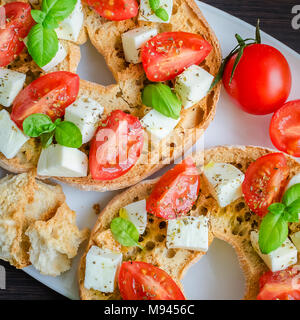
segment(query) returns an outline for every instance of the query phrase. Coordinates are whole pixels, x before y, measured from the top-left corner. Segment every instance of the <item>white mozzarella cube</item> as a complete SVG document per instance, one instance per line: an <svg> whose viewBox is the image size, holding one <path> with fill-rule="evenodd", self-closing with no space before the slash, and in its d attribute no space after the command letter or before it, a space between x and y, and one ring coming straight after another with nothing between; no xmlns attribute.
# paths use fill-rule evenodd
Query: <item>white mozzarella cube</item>
<svg viewBox="0 0 300 320"><path fill-rule="evenodd" d="M183 72L183 73L176 77L176 80L174 89L177 94L181 100L184 107L186 109L191 107L203 99L207 94L213 81L214 77L204 69L196 65L192 65Z"/></svg>
<svg viewBox="0 0 300 320"><path fill-rule="evenodd" d="M16 125L11 119L9 113L5 110L1 110L0 113L0 151L7 159L11 159L15 157L21 148L29 139Z"/></svg>
<svg viewBox="0 0 300 320"><path fill-rule="evenodd" d="M272 272L281 271L294 264L297 263L297 250L291 241L287 238L283 244L277 249L268 254L263 254L260 249L258 241L259 237L259 233L256 231L252 231L250 235L251 242L253 247L257 253L269 268Z"/></svg>
<svg viewBox="0 0 300 320"><path fill-rule="evenodd" d="M81 2L82 1L78 0L74 9L70 16L66 18L66 19L59 23L59 27L55 30L59 39L72 41L76 42L77 41L81 31L83 25L84 19L84 15Z"/></svg>
<svg viewBox="0 0 300 320"><path fill-rule="evenodd" d="M46 72L48 72L59 64L66 58L67 54L67 53L62 44L59 41L59 48L54 58L46 65L42 67L42 71L43 70Z"/></svg>
<svg viewBox="0 0 300 320"><path fill-rule="evenodd" d="M297 249L298 252L300 252L300 231L299 231L295 233L290 236L292 241Z"/></svg>
<svg viewBox="0 0 300 320"><path fill-rule="evenodd" d="M184 217L176 219L168 220L167 239L166 244L167 248L178 248L198 251L202 251L206 252L208 249L208 218L203 216L195 217Z"/></svg>
<svg viewBox="0 0 300 320"><path fill-rule="evenodd" d="M156 140L160 140L164 138L169 135L176 126L180 120L180 117L179 119L175 119L168 117L167 117L154 109L153 109L147 113L141 120L142 125L148 132L151 136L151 139Z"/></svg>
<svg viewBox="0 0 300 320"><path fill-rule="evenodd" d="M83 141L82 139L83 144L89 142L93 137L96 131L99 120L104 110L104 108L96 101L88 97L82 96L77 100L70 106L66 108L65 113L65 120L72 122L77 125L81 132Z"/></svg>
<svg viewBox="0 0 300 320"><path fill-rule="evenodd" d="M167 21L164 21L155 15L155 14L152 10L149 3L149 0L141 0L140 3L140 9L139 16L138 20L153 22L165 23L169 23L172 15L173 4L173 0L160 0L160 7L165 9L168 14L169 18Z"/></svg>
<svg viewBox="0 0 300 320"><path fill-rule="evenodd" d="M50 145L47 149L43 149L40 156L38 164L37 171L38 175L42 176L65 177L82 177L87 176L88 164L88 158L86 154L77 149L63 146L57 144L55 145Z"/></svg>
<svg viewBox="0 0 300 320"><path fill-rule="evenodd" d="M143 44L153 37L157 35L157 29L153 28L144 27L140 27L140 28L133 29L128 31L128 32L122 34L122 43L126 61L132 63L136 64L141 62L140 51L141 48Z"/></svg>
<svg viewBox="0 0 300 320"><path fill-rule="evenodd" d="M206 178L211 186L211 190L220 207L225 207L242 196L242 184L244 180L244 174L238 169L231 164L223 163L210 163L204 167L204 174Z"/></svg>
<svg viewBox="0 0 300 320"><path fill-rule="evenodd" d="M84 286L87 289L93 289L101 292L110 293L114 292L116 282L116 278L118 270L122 262L122 253L117 253L112 251L108 249L102 249L96 246L92 246L89 250L86 256L86 264Z"/></svg>
<svg viewBox="0 0 300 320"><path fill-rule="evenodd" d="M131 221L136 227L139 233L139 234L143 234L146 228L147 222L146 199L129 204L123 208L126 209L127 213L127 219Z"/></svg>
<svg viewBox="0 0 300 320"><path fill-rule="evenodd" d="M3 68L0 68L0 105L7 107L11 106L14 100L19 93L23 88L25 82L26 76L25 74Z"/></svg>

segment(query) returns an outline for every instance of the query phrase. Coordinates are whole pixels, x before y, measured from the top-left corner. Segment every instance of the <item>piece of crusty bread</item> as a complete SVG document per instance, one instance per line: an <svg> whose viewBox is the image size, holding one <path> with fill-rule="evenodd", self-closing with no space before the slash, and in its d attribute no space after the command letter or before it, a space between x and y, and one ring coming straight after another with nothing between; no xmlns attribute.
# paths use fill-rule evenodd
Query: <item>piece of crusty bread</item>
<svg viewBox="0 0 300 320"><path fill-rule="evenodd" d="M139 22L136 18L119 22L106 20L84 5L85 17L85 24L90 40L96 48L104 57L118 84L105 87L85 81L81 81L80 94L87 96L101 103L104 109L103 119L111 110L120 109L142 118L147 110L141 101L141 91L147 81L141 64L135 65L126 63L124 56L121 40L122 33L139 26L145 25L156 26L160 32L169 31L183 31L201 34L204 38L212 44L213 50L200 66L215 76L221 63L221 54L218 40L206 21L196 3L192 0L175 0L171 21L167 24L153 24L146 22ZM221 86L217 85L201 102L190 108L182 111L181 119L178 125L169 136L161 141L158 145L145 143L144 150L136 165L124 175L112 181L95 181L90 176L82 178L57 178L59 180L84 190L92 190L103 191L121 189L137 183L153 173L171 161L181 156L184 150L188 150L198 139L214 117ZM0 153L0 165L11 172L23 172L36 167L40 151L40 145L37 139L31 139L23 147L14 159L8 160ZM88 154L90 146L86 145L81 148Z"/></svg>
<svg viewBox="0 0 300 320"><path fill-rule="evenodd" d="M57 276L70 269L71 263L71 259L76 256L80 244L89 236L89 229L83 229L81 232L76 225L76 214L64 203L58 209L54 216L49 221L37 221L29 226L26 233L30 241L30 247L29 251L30 261L35 268L42 274L53 276Z"/></svg>
<svg viewBox="0 0 300 320"><path fill-rule="evenodd" d="M165 244L166 242L166 235L167 225L164 220L156 217L152 215L148 215L148 221L146 229L140 240L142 240L140 244L146 249L143 251L137 247L120 247L123 254L123 259L128 260L145 261L163 269L181 286L179 281L186 269L192 262L196 262L204 253L195 251L167 249ZM84 287L85 258L89 248L93 245L110 249L114 251L119 251L117 243L114 240L109 229L112 219L118 216L119 209L130 203L144 199L150 194L153 186L157 180L144 181L113 198L110 202L100 214L97 222L91 233L90 239L84 255L81 259L79 273L80 298L84 300L93 300L120 299L120 295L118 290L111 294L102 293L95 290L89 290ZM211 232L209 238L210 243L213 238Z"/></svg>
<svg viewBox="0 0 300 320"><path fill-rule="evenodd" d="M65 197L60 186L47 184L36 180L33 172L13 176L11 175L0 180L0 259L8 261L17 268L23 268L30 264L28 253L29 245L29 240L25 233L26 230L31 223L37 220L47 220L53 216L59 206L65 201Z"/></svg>
<svg viewBox="0 0 300 320"><path fill-rule="evenodd" d="M245 275L246 285L245 299L256 299L258 292L258 282L260 275L268 268L253 249L250 240L250 231L258 228L261 220L258 216L252 213L242 197L225 208L220 208L209 191L209 187L202 175L199 198L190 213L194 216L204 215L209 217L209 244L216 237L229 243L234 247ZM183 276L188 267L197 261L205 253L179 249L167 249L165 242L167 226L164 220L148 214L148 224L141 244L146 248L144 252L137 248L121 248L125 260L138 260L152 263L168 272L177 283ZM158 180L157 179L142 182L115 197L100 214L97 222L92 231L88 245L80 263L78 277L79 277L80 297L85 300L112 299L120 299L117 288L113 294L106 294L93 290L88 290L84 287L85 265L86 254L92 245L107 246L113 242L107 235L110 223L114 217L118 216L119 209L130 203L146 198L151 192L154 185ZM192 155L198 166L212 162L221 162L230 163L245 172L249 164L261 156L274 151L262 148L250 147L217 147ZM290 170L290 178L300 172L300 164L291 157L286 156ZM291 223L290 230L294 232L300 229L300 223Z"/></svg>

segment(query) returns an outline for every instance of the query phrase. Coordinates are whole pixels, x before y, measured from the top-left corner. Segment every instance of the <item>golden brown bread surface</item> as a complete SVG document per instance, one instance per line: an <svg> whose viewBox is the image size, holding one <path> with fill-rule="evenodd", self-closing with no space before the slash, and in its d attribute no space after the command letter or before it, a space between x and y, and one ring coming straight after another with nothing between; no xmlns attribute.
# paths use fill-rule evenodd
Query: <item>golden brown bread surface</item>
<svg viewBox="0 0 300 320"><path fill-rule="evenodd" d="M183 31L201 34L204 38L212 44L213 50L200 66L215 76L221 63L221 54L218 40L206 21L196 3L192 0L175 0L171 21L167 24L153 24L146 22L138 22L136 18L124 21L116 22L106 20L84 5L85 17L85 24L90 40L96 48L104 57L118 84L106 87L81 80L80 95L88 96L101 103L105 110L103 117L113 110L120 109L142 118L147 110L141 101L141 91L147 81L141 64L136 65L128 64L125 60L121 40L122 33L141 25L156 25L160 32L169 31ZM137 183L153 173L171 161L181 156L184 150L188 150L198 139L214 117L220 92L220 85L218 85L204 98L197 104L190 108L182 111L181 119L178 125L169 136L161 141L159 145L145 143L144 150L136 165L126 174L117 179L110 181L95 181L90 176L82 178L57 178L59 180L84 190L92 190L103 191L121 189ZM36 167L41 149L39 142L36 138L27 142L14 159L8 160L0 153L0 165L7 170L14 172L23 172ZM89 146L82 146L82 150L88 154Z"/></svg>
<svg viewBox="0 0 300 320"><path fill-rule="evenodd" d="M256 299L258 292L258 282L260 275L268 269L253 249L250 240L250 231L259 228L260 218L251 212L243 198L237 200L225 208L220 208L210 193L204 178L201 176L200 195L190 214L194 216L204 215L209 217L209 244L215 237L225 241L233 246L237 254L240 264L245 276L246 286L245 299ZM122 248L125 260L140 260L152 263L168 272L177 283L184 275L186 270L205 253L179 249L166 250L165 241L167 224L163 220L148 214L148 221L146 233L143 237L142 245L147 249L143 252L136 248ZM92 231L90 239L84 255L81 259L78 276L79 277L80 297L85 300L94 299L120 299L117 288L113 294L105 294L92 290L84 289L85 259L86 254L92 245L107 246L114 241L108 239L107 234L111 220L118 215L118 210L128 204L145 198L149 195L157 179L142 182L119 195L114 198L101 213ZM230 163L245 172L250 163L263 155L274 151L262 148L250 147L218 147L207 150L203 153L192 155L198 166L212 162L221 162ZM288 164L290 168L290 178L300 172L300 164L292 158L287 156ZM300 230L300 223L291 223L290 230L294 232Z"/></svg>
<svg viewBox="0 0 300 320"><path fill-rule="evenodd" d="M71 259L76 256L79 246L89 236L89 229L83 229L81 232L76 225L76 213L70 209L65 202L58 209L53 217L47 221L40 220L35 222L30 225L25 234L29 237L30 243L29 253L30 261L38 271L42 274L53 276L57 276L71 268Z"/></svg>
<svg viewBox="0 0 300 320"><path fill-rule="evenodd" d="M81 232L76 225L76 213L70 209L65 202L65 196L62 190L61 186L47 183L35 179L35 172L30 172L17 175L8 175L0 180L0 259L7 261L17 268L23 268L31 264L43 274L56 276L70 269L71 264L71 260L77 253L79 245L88 237L89 230L84 228Z"/></svg>
<svg viewBox="0 0 300 320"><path fill-rule="evenodd" d="M36 180L34 172L29 172L14 176L10 175L0 180L0 258L9 262L17 268L23 268L30 264L28 253L29 245L29 238L24 234L30 224L37 220L45 221L51 218L55 213L58 207L65 201L65 197L60 186L47 184Z"/></svg>

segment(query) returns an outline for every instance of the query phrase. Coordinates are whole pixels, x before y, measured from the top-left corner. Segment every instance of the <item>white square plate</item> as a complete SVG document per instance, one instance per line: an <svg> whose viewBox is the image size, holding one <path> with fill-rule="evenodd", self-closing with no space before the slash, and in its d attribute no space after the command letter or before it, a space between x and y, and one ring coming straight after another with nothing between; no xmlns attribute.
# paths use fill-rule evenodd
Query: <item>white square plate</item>
<svg viewBox="0 0 300 320"><path fill-rule="evenodd" d="M198 263L191 267L183 280L184 289L187 299L242 299L244 290L244 278L234 251L229 245L219 240L215 240L207 254ZM220 145L252 145L272 147L268 132L270 116L253 116L245 113L232 104L227 94L223 90L217 109L216 117L207 130L204 137L204 143L205 147ZM227 55L236 44L234 36L237 32L245 38L254 34L254 27L222 11L203 3L197 2L200 8L219 39L222 47L223 56ZM101 193L93 192L85 192L63 185L68 205L77 212L77 222L80 228L87 227L92 228L97 218L92 208L95 203L99 203L102 209L112 197L118 193L117 191ZM107 85L115 82L103 59L89 43L81 48L82 58L79 68L79 75L85 79ZM58 292L72 299L79 299L76 275L81 250L73 262L71 270L59 277L55 278L40 275L33 267L28 267L23 270L44 284ZM279 49L286 57L292 70L293 84L289 100L299 98L300 86L300 55L268 35L262 32L262 41ZM1 175L5 174L5 170L0 170Z"/></svg>

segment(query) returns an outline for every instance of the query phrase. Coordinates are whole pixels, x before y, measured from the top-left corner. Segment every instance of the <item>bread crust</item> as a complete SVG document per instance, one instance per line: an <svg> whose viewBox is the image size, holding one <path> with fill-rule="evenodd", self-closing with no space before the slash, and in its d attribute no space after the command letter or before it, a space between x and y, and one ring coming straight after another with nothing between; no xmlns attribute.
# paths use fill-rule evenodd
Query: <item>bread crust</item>
<svg viewBox="0 0 300 320"><path fill-rule="evenodd" d="M195 216L204 215L209 217L209 224L210 228L209 237L209 244L211 244L214 237L223 240L233 246L235 250L242 270L245 276L245 290L244 299L251 300L255 300L259 290L259 284L258 282L260 275L268 269L253 249L250 240L250 231L259 227L260 221L259 217L251 213L243 198L237 200L225 208L221 209L215 200L211 195L203 177L201 177L201 192L194 208L190 214ZM96 245L101 246L101 242L97 242L97 235L101 232L107 230L111 221L117 214L119 209L130 203L147 197L158 179L141 182L113 198L100 214L98 219L93 229L85 252L81 259L78 272L78 276L80 295L81 299L85 300L94 299L119 299L120 296L117 291L111 295L104 295L92 290L84 289L85 256L91 246ZM221 146L213 148L194 154L193 158L199 167L210 162L223 162L232 164L238 167L240 170L245 171L251 162L264 155L276 151L269 149L251 146ZM194 252L187 250L177 250L176 254L173 259L152 259L161 262L158 266L168 272L177 283L181 280L189 267L199 260L204 253L200 252ZM300 172L300 164L292 157L286 156L290 170L290 178ZM300 230L300 223L294 223L289 226L291 230ZM160 243L156 243L156 247L165 246L164 242ZM151 229L154 235L160 231L156 229ZM149 257L138 257L149 262ZM167 253L160 248L161 255ZM181 268L175 268L179 264ZM133 259L137 256L133 255Z"/></svg>
<svg viewBox="0 0 300 320"><path fill-rule="evenodd" d="M36 221L46 221L52 217L65 200L64 194L60 185L49 184L49 182L43 183L35 179L35 171L14 176L8 175L0 180L0 196L1 200L0 211L0 236L1 240L0 251L0 258L8 262L18 268L23 268L30 265L28 252L29 246L29 238L24 234L29 225ZM7 249L5 253L5 246Z"/></svg>
<svg viewBox="0 0 300 320"><path fill-rule="evenodd" d="M105 109L103 117L115 109L121 109L139 117L144 115L145 109L141 102L141 91L146 80L141 64L137 65L128 65L125 61L121 43L121 33L141 25L154 25L160 28L160 31L183 31L199 33L212 44L213 50L200 66L216 76L221 62L221 52L218 40L202 14L196 3L192 0L174 0L173 14L169 24L153 24L146 22L139 22L136 18L119 22L107 21L86 6L84 6L85 18L85 27L91 41L96 48L104 57L118 84L106 87L86 81L81 80L80 95L88 96L100 102ZM53 178L77 188L87 191L104 191L121 189L133 185L146 178L167 164L180 157L184 152L192 147L203 133L215 116L216 108L220 93L220 83L201 101L193 107L182 111L181 120L177 126L167 138L162 140L157 148L150 150L145 147L144 151L135 166L124 175L112 181L99 181L93 180L90 174L86 177L80 178ZM41 149L37 140L29 140L19 153L15 159L8 160L0 153L0 165L7 170L16 173L25 172L36 167ZM88 153L88 147L83 146L82 150ZM68 45L76 46L69 41ZM72 55L73 60L77 61L76 57Z"/></svg>

